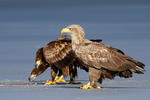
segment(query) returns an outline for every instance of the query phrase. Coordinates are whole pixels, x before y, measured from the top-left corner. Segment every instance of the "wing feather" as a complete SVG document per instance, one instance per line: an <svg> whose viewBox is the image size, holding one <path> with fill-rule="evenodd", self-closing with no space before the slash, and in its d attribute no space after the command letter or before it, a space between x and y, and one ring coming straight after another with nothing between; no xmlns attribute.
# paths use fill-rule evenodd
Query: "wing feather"
<svg viewBox="0 0 150 100"><path fill-rule="evenodd" d="M48 44L43 48L44 54L45 57L47 61L53 63L63 60L67 55L68 54L72 51L71 42L72 41L65 39L67 40L58 40L51 42Z"/></svg>
<svg viewBox="0 0 150 100"><path fill-rule="evenodd" d="M126 59L128 59L132 60L131 59L130 57L119 52L113 48L103 44L102 43L88 42L89 43L84 43L79 45L79 47L75 50L77 51L75 51L78 57L83 60L84 63L90 66L92 66L98 69L104 68L105 69L113 71L124 71L130 69L134 69L136 65L136 64Z"/></svg>

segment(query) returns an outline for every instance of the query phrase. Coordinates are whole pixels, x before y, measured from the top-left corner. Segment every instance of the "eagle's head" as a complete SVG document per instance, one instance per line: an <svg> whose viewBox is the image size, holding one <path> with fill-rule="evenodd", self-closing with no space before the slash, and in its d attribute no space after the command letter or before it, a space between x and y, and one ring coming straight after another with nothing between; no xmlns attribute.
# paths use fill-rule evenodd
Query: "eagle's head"
<svg viewBox="0 0 150 100"><path fill-rule="evenodd" d="M28 79L30 81L34 81L36 78L38 76L44 72L48 67L48 64L42 61L38 60L39 61L36 61L35 67L33 69Z"/></svg>
<svg viewBox="0 0 150 100"><path fill-rule="evenodd" d="M80 25L72 24L74 25L70 25L65 28L64 27L61 31L61 34L66 33L70 35L72 37L76 36L80 37L78 36L84 37L84 30Z"/></svg>

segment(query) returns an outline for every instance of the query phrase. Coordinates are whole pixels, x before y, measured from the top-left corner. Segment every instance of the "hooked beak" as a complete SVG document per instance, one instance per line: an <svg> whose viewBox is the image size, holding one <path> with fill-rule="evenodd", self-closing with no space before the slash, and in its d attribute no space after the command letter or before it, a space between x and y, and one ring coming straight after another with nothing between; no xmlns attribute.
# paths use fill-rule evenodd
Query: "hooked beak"
<svg viewBox="0 0 150 100"><path fill-rule="evenodd" d="M64 28L61 30L61 34L66 33L70 33L70 30L68 28Z"/></svg>

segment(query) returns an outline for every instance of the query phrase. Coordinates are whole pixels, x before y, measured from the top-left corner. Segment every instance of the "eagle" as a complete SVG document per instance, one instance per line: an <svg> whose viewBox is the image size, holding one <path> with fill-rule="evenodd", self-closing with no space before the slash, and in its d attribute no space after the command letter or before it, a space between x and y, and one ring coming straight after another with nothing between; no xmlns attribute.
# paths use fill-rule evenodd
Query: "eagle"
<svg viewBox="0 0 150 100"><path fill-rule="evenodd" d="M146 66L141 62L136 60L124 53L120 52L117 52L119 51L115 49L110 46L103 44L104 43L93 42L85 38L85 33L83 28L79 25L70 25L61 30L61 34L66 33L70 35L71 37L72 43L72 48L79 62L88 69L89 73L89 82L86 84L80 87L82 89L101 88L101 87L96 84L98 83L102 83L103 80L107 78L108 79L114 79L115 76L119 76L121 77L128 78L132 77L133 71L134 73L143 74L145 70L144 67Z"/></svg>
<svg viewBox="0 0 150 100"><path fill-rule="evenodd" d="M78 84L81 82L75 82L74 79L77 75L77 66L81 66L79 67L87 71L88 71L85 67L80 65L76 58L75 58L73 50L72 52L71 40L65 36L61 36L56 40L50 42L44 47L38 49L36 53L35 64L36 62L35 66L32 71L28 79L29 81L33 81L36 77L40 75L49 67L51 68L51 81L49 81L46 83L45 84L47 85L56 84L56 82L67 82L62 78L65 76L70 75L70 84ZM96 42L100 42L103 40L99 39L94 39L92 41ZM56 76L58 72L59 72L58 76Z"/></svg>
<svg viewBox="0 0 150 100"><path fill-rule="evenodd" d="M67 38L65 37L67 36L61 36L56 40L49 42L46 46L41 48L36 52L35 67L32 71L29 77L29 80L34 80L37 76L41 74L49 67L51 68L51 81L47 81L46 85L55 85L57 81L58 82L65 82L65 80L63 80L63 77L70 75L70 84L75 84L74 79L77 75L77 64L75 64L75 59L73 51L72 53L71 40ZM57 76L58 70L59 72L58 76ZM59 76L60 76L59 80L58 77Z"/></svg>
<svg viewBox="0 0 150 100"><path fill-rule="evenodd" d="M46 61L44 56L43 53L43 47L41 48L39 48L36 53L36 55L35 62L36 62L35 66L32 70L30 75L28 79L30 81L34 81L36 77L40 75L44 72L46 71L46 69L50 67L48 62ZM64 80L63 79L62 71L58 69L57 71L59 72L58 76L55 77L55 81L58 82L67 82ZM54 68L54 65L53 66Z"/></svg>

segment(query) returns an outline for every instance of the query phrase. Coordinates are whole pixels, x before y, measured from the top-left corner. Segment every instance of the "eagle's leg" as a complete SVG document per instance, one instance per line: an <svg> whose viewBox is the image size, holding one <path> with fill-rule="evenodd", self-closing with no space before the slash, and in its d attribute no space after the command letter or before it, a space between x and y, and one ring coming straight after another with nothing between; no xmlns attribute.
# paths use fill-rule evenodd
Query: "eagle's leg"
<svg viewBox="0 0 150 100"><path fill-rule="evenodd" d="M75 77L76 75L77 77L77 66L76 68L75 64L70 64L69 69L70 81L68 84L81 84L81 82L76 82L74 81ZM73 63L73 62L72 61L72 63ZM75 62L74 61L74 63L75 63Z"/></svg>
<svg viewBox="0 0 150 100"><path fill-rule="evenodd" d="M51 78L53 79L45 83L45 85L56 85L56 83L55 79L57 79L56 75L58 70L57 68L52 66L51 69Z"/></svg>
<svg viewBox="0 0 150 100"><path fill-rule="evenodd" d="M98 88L102 88L98 86L97 87L97 83L101 75L101 71L99 70L94 69L96 68L89 67L89 79L91 81L87 84L81 87L81 89L87 89ZM92 86L92 84L93 84L93 85Z"/></svg>
<svg viewBox="0 0 150 100"><path fill-rule="evenodd" d="M58 82L66 82L66 80L62 79L65 77L61 74L64 74L61 72L63 71L59 69L58 68L59 72L58 76L56 76L55 81Z"/></svg>
<svg viewBox="0 0 150 100"><path fill-rule="evenodd" d="M89 70L89 78L92 85L91 89L92 88L102 88L99 86L97 86L97 83L101 76L102 72L101 70L98 70L94 68L90 67Z"/></svg>
<svg viewBox="0 0 150 100"><path fill-rule="evenodd" d="M67 84L81 84L81 82L75 82L74 79L73 75L74 77L73 72L70 72L70 82Z"/></svg>
<svg viewBox="0 0 150 100"><path fill-rule="evenodd" d="M57 75L54 80L56 80L54 81L58 80L59 77Z"/></svg>

